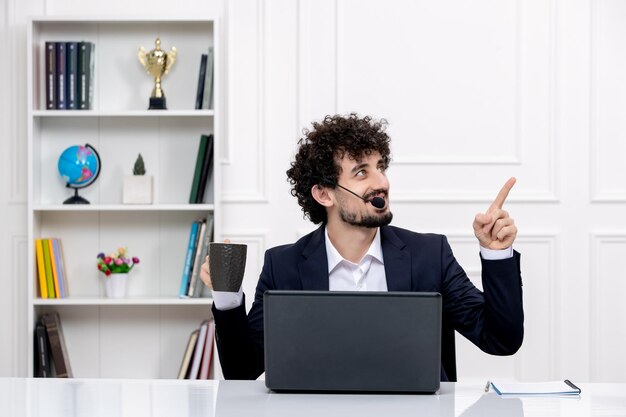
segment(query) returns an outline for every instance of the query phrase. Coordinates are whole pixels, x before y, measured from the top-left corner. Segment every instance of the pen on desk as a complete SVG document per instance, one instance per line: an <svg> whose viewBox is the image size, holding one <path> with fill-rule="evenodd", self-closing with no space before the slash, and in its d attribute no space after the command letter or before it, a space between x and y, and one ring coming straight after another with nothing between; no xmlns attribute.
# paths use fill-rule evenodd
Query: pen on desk
<svg viewBox="0 0 626 417"><path fill-rule="evenodd" d="M487 382L484 389L485 392L488 392L490 387L491 382L489 381L487 381Z"/></svg>

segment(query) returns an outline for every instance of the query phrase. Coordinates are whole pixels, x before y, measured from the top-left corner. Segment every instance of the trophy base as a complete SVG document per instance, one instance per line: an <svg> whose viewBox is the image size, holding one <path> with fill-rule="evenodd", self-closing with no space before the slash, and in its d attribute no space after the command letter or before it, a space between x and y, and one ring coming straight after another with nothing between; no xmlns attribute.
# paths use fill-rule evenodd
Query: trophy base
<svg viewBox="0 0 626 417"><path fill-rule="evenodd" d="M165 110L167 109L166 104L166 98L164 97L150 97L149 102L149 109L147 110Z"/></svg>

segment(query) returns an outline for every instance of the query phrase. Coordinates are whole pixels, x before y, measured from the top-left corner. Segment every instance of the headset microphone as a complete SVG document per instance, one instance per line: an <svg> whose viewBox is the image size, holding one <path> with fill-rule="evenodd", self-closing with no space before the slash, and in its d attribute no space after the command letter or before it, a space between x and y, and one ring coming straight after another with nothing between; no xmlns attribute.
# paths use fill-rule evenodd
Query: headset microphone
<svg viewBox="0 0 626 417"><path fill-rule="evenodd" d="M375 197L370 200L368 200L362 197L350 190L338 184L336 184L337 186L346 191L361 199L362 200L367 203L371 203L373 207L377 208L378 209L382 209L384 208L386 204L385 200L381 197Z"/></svg>

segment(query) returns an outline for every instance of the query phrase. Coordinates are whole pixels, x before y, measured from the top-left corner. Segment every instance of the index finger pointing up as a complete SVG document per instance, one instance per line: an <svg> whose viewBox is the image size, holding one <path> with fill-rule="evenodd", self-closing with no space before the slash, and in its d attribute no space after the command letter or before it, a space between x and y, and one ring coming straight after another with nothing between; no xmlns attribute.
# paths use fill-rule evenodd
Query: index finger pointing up
<svg viewBox="0 0 626 417"><path fill-rule="evenodd" d="M493 202L489 208L488 212L497 209L501 209L510 191L516 182L516 177L511 177L504 185Z"/></svg>

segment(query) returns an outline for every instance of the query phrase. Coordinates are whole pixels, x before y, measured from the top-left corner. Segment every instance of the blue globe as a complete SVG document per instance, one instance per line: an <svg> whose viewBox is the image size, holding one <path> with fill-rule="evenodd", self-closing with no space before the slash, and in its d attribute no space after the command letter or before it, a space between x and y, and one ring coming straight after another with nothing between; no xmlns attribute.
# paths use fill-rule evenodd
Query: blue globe
<svg viewBox="0 0 626 417"><path fill-rule="evenodd" d="M88 204L88 201L78 196L77 190L91 185L97 178L100 172L101 162L97 151L91 145L87 144L84 146L78 145L72 146L64 150L60 156L58 162L58 168L59 172L64 179L67 187L75 189L75 196L70 199L66 200L65 204L76 203Z"/></svg>

